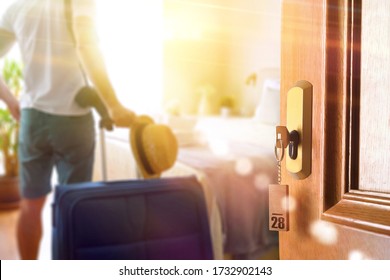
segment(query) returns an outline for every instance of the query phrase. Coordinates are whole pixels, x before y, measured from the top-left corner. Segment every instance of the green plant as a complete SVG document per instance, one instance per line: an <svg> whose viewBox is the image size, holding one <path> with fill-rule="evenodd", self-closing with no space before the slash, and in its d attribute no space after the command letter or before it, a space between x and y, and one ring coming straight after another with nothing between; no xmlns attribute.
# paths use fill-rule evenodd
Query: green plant
<svg viewBox="0 0 390 280"><path fill-rule="evenodd" d="M15 60L13 60L5 59L2 71L2 76L6 84L16 97L18 97L20 92L22 88L22 83L23 79L22 68L21 63Z"/></svg>
<svg viewBox="0 0 390 280"><path fill-rule="evenodd" d="M12 117L10 113L7 109L0 109L0 147L2 154L3 163L5 175L7 177L13 177L18 175L18 159L17 161L18 156L17 152L18 148L18 143L17 139L18 135L18 125L16 121Z"/></svg>
<svg viewBox="0 0 390 280"><path fill-rule="evenodd" d="M0 148L2 155L5 177L14 177L18 175L18 156L17 152L18 148L18 124L13 118L10 113L8 109L4 109L0 108ZM22 68L20 63L14 60L5 60L2 71L2 76L7 85L13 93L17 98L22 88L22 83L23 77L22 72Z"/></svg>

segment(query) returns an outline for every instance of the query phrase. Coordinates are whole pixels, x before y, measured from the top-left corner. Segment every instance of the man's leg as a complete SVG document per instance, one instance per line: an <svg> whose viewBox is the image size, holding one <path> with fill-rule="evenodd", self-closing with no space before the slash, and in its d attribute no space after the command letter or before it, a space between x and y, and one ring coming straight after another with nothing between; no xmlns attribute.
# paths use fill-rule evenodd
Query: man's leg
<svg viewBox="0 0 390 280"><path fill-rule="evenodd" d="M24 260L28 260L37 259L40 243L42 236L42 210L45 202L46 196L35 199L22 199L21 204L21 210L17 226L17 236L18 244L19 248L20 258Z"/></svg>
<svg viewBox="0 0 390 280"><path fill-rule="evenodd" d="M17 225L17 238L20 257L23 259L37 259L39 248L42 235L42 212L46 197L51 192L51 176L54 163L54 159L49 136L47 122L47 115L34 109L23 109L21 116L19 134L19 161L20 165L19 174L19 181L22 199L19 219Z"/></svg>

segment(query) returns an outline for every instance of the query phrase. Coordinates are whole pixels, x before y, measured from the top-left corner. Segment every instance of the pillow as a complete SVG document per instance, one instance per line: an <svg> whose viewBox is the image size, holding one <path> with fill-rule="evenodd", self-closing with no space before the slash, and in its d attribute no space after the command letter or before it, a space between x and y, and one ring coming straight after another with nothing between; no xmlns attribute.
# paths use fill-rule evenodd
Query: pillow
<svg viewBox="0 0 390 280"><path fill-rule="evenodd" d="M274 80L268 79L264 81L262 96L261 95L260 103L257 107L255 113L255 118L261 122L265 124L277 125L280 121L280 80Z"/></svg>

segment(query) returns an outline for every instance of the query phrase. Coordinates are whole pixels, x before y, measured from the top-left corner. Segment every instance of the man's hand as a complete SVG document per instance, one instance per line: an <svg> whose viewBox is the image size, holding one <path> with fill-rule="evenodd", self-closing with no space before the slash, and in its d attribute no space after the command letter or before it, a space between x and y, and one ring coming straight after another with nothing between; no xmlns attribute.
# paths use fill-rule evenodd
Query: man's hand
<svg viewBox="0 0 390 280"><path fill-rule="evenodd" d="M136 117L135 113L121 105L118 105L113 107L109 108L110 115L116 127L130 127L133 123Z"/></svg>

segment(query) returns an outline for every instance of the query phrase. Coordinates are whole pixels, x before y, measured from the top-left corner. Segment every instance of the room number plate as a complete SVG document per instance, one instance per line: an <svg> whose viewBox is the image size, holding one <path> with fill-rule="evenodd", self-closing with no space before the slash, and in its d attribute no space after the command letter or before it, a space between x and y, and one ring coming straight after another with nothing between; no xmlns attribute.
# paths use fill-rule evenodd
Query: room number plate
<svg viewBox="0 0 390 280"><path fill-rule="evenodd" d="M269 230L274 231L289 231L289 215L288 211L289 207L288 202L289 190L288 185L283 185L273 184L269 186Z"/></svg>

